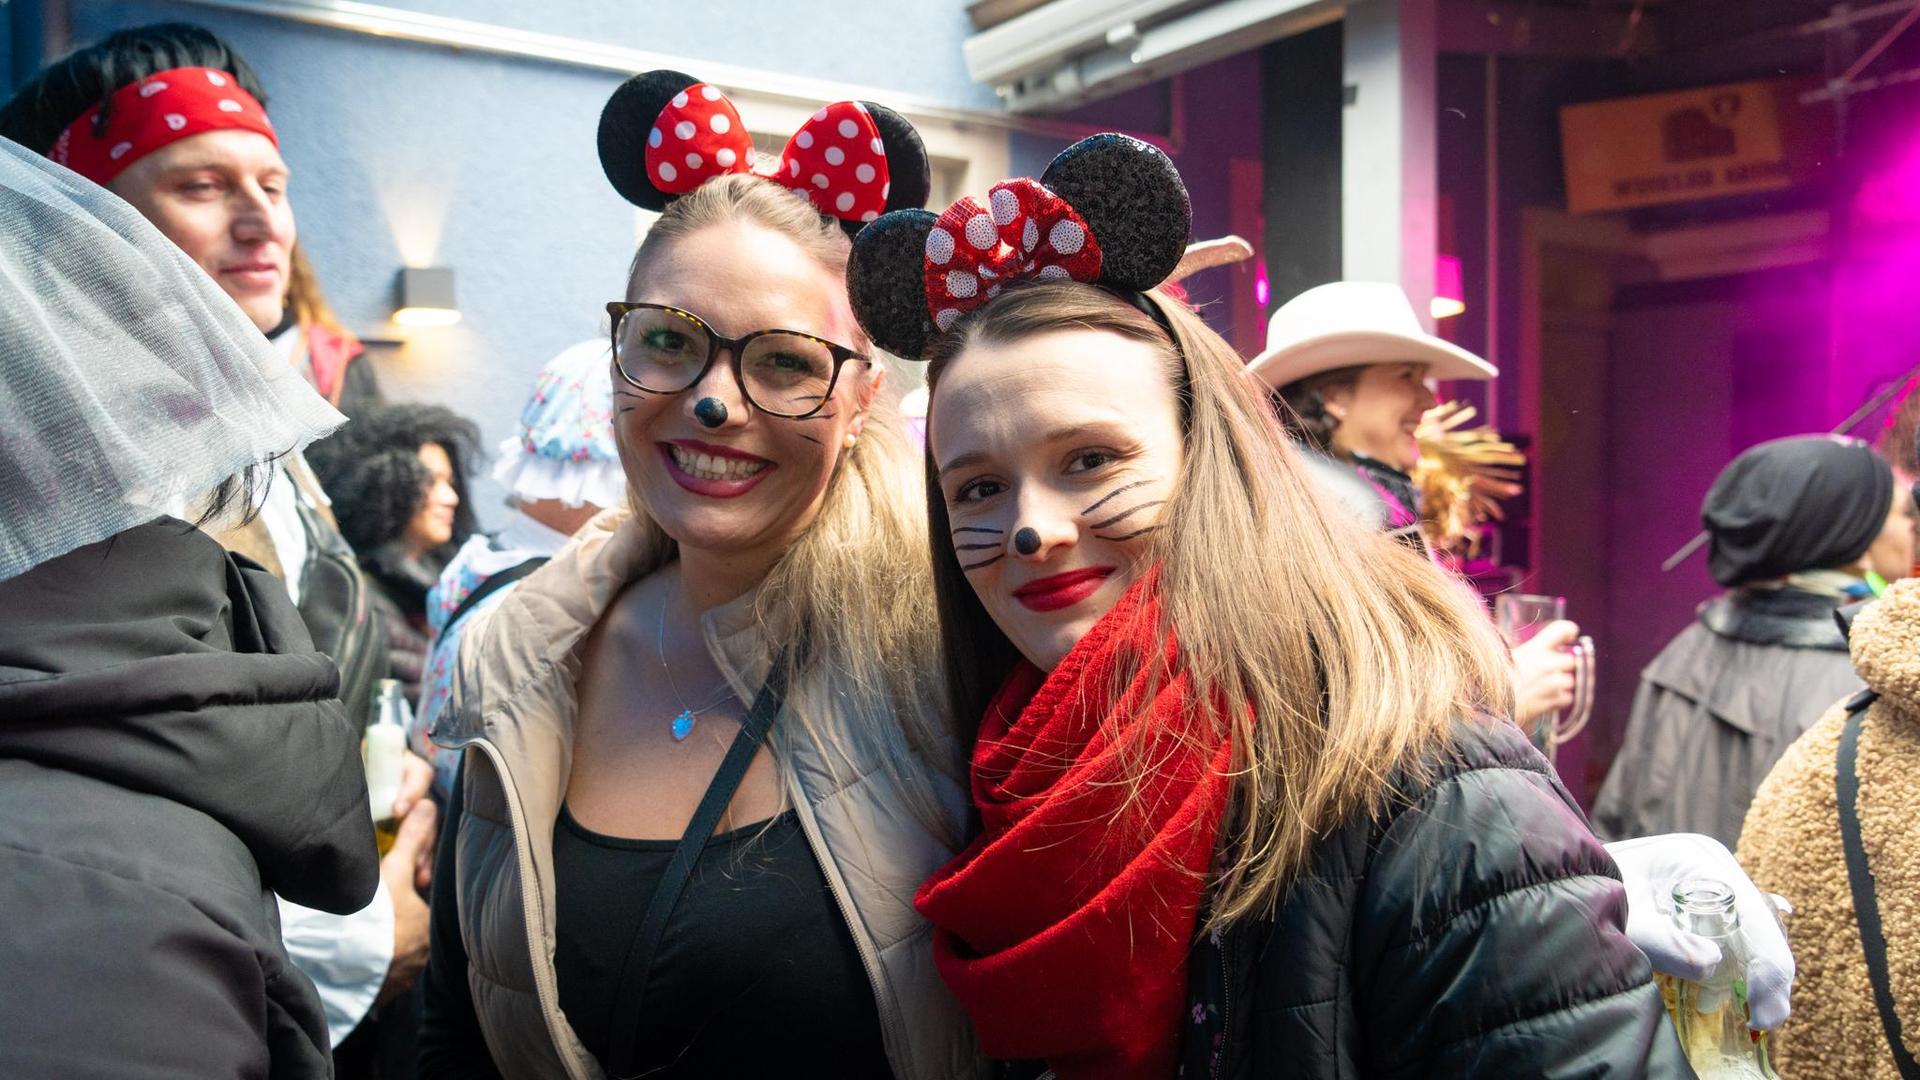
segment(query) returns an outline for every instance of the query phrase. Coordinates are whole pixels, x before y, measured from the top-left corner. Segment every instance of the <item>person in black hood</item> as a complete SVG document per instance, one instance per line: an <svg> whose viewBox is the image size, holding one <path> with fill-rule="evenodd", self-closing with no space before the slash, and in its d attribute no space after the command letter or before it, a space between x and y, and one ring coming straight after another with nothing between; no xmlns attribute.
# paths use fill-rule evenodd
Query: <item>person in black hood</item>
<svg viewBox="0 0 1920 1080"><path fill-rule="evenodd" d="M276 917L275 893L333 913L353 912L374 897L380 870L355 729L338 701L339 671L315 646L284 588L256 562L228 551L183 517L215 528L254 509L271 461L336 426L342 418L276 358L242 311L176 247L126 203L3 138L0 145L0 386L0 676L0 904L9 928L0 938L0 1075L75 1078L141 1076L331 1077L327 1025L315 987L287 958Z"/></svg>
<svg viewBox="0 0 1920 1080"><path fill-rule="evenodd" d="M1652 832L1697 832L1734 846L1753 793L1780 755L1833 702L1862 688L1833 615L1837 609L1907 574L1913 551L1912 497L1896 488L1891 467L1863 442L1831 436L1799 436L1762 443L1737 456L1715 480L1701 509L1709 540L1709 571L1726 592L1702 604L1695 622L1677 635L1644 671L1620 751L1594 805L1594 825L1613 838Z"/></svg>

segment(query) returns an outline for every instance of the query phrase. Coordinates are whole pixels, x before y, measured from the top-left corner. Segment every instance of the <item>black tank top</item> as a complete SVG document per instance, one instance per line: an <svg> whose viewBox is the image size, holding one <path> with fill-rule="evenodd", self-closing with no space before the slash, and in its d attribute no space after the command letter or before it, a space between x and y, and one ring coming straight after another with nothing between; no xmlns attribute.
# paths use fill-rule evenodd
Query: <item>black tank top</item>
<svg viewBox="0 0 1920 1080"><path fill-rule="evenodd" d="M584 1044L604 1064L614 1024L638 1024L637 1074L648 1078L830 1075L858 1080L891 1077L871 984L847 926L793 811L710 839L667 925L637 1017L610 1015L629 944L678 841L625 839L598 834L580 825L563 805L554 833L557 980L560 1007Z"/></svg>

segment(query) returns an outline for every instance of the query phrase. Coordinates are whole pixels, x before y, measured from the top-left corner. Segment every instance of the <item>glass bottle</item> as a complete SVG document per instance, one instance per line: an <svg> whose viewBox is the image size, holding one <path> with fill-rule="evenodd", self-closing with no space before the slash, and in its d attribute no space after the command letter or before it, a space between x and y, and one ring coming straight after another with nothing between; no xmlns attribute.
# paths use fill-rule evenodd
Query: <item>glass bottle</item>
<svg viewBox="0 0 1920 1080"><path fill-rule="evenodd" d="M1721 961L1702 981L1663 980L1662 988L1686 1057L1701 1080L1778 1080L1771 1067L1765 1034L1749 1029L1746 964L1732 888L1714 879L1692 879L1679 883L1673 890L1674 918L1679 928L1714 942L1721 949Z"/></svg>
<svg viewBox="0 0 1920 1080"><path fill-rule="evenodd" d="M386 855L397 836L399 821L392 808L399 795L408 728L411 720L411 711L399 682L393 679L378 680L374 693L373 717L364 733L362 746L371 813L380 855Z"/></svg>

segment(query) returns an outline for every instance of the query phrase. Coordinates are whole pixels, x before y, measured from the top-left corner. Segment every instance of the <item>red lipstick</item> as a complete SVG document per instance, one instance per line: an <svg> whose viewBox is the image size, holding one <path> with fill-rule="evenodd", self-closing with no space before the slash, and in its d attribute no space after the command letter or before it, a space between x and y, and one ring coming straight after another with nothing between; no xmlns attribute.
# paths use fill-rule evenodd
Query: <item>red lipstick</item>
<svg viewBox="0 0 1920 1080"><path fill-rule="evenodd" d="M1038 612L1049 612L1067 608L1086 600L1117 570L1111 566L1101 566L1070 571L1029 582L1013 591L1013 597L1028 609Z"/></svg>

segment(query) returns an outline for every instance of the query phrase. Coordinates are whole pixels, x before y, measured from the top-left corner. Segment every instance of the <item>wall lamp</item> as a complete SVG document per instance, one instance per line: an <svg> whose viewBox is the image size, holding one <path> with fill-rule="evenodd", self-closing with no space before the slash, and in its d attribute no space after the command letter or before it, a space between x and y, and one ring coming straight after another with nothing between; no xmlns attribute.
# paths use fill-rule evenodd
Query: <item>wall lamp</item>
<svg viewBox="0 0 1920 1080"><path fill-rule="evenodd" d="M462 316L455 302L453 270L448 267L402 268L396 282L396 304L392 322L406 326L448 326L458 323Z"/></svg>

